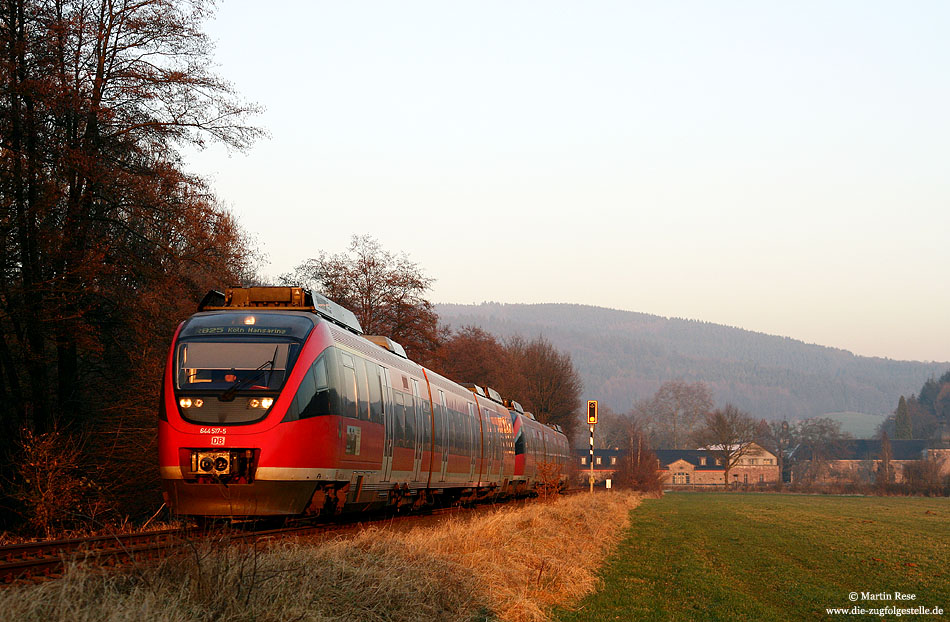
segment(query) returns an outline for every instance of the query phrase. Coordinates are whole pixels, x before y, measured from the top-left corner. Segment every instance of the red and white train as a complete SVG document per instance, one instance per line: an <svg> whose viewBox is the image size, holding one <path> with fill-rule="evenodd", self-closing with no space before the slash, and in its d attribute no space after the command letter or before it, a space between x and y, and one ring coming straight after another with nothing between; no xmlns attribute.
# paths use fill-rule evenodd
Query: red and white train
<svg viewBox="0 0 950 622"><path fill-rule="evenodd" d="M354 315L323 297L297 287L258 287L209 292L195 314L179 326L169 352L162 384L159 429L159 462L165 500L176 514L203 517L243 517L333 514L389 506L415 506L531 494L541 482L550 484L551 472L563 484L569 457L568 441L559 428L540 423L514 402L505 402L493 389L460 385L409 360L400 346L385 337L364 336Z"/></svg>

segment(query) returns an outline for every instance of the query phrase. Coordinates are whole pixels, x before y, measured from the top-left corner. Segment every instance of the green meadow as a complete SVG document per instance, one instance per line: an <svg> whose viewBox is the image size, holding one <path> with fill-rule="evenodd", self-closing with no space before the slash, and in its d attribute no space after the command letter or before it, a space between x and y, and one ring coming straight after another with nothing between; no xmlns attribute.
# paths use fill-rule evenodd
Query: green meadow
<svg viewBox="0 0 950 622"><path fill-rule="evenodd" d="M950 499L703 493L667 493L663 498L646 500L631 513L632 523L625 537L601 570L602 587L569 610L557 610L554 617L563 621L624 620L781 620L870 619L871 615L828 614L827 608L943 608L943 616L904 614L901 619L950 619ZM898 601L896 593L916 596L914 600ZM897 619L897 614L874 615L875 619Z"/></svg>

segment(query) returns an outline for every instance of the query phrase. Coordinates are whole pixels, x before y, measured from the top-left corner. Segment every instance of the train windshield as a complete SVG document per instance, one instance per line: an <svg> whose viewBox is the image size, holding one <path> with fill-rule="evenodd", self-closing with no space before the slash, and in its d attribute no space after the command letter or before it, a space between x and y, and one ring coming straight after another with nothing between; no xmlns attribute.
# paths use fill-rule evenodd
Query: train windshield
<svg viewBox="0 0 950 622"><path fill-rule="evenodd" d="M214 391L242 390L259 391L279 391L287 374L292 348L296 345L289 341L270 341L240 342L216 341L189 341L178 344L176 388L186 390L190 389Z"/></svg>

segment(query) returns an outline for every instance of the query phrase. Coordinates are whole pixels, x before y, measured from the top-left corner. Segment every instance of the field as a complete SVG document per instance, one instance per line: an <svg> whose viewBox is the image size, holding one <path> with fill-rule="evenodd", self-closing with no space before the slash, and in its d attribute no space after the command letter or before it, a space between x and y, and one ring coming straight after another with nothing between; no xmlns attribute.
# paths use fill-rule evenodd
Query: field
<svg viewBox="0 0 950 622"><path fill-rule="evenodd" d="M660 499L646 499L632 514L628 533L601 571L602 588L569 610L558 610L557 617L563 621L618 620L751 620L870 619L861 615L829 615L826 608L941 607L945 613L941 617L906 615L915 619L940 619L950 610L950 499L810 496L750 494L672 493ZM913 601L875 600L869 598L883 593L893 598L895 592L917 595Z"/></svg>

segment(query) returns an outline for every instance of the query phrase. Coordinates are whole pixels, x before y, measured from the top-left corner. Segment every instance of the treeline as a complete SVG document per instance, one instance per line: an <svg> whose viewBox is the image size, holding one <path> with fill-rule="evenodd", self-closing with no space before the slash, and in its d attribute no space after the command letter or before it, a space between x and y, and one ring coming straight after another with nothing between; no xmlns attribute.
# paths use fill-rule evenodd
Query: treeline
<svg viewBox="0 0 950 622"><path fill-rule="evenodd" d="M95 0L9 0L0 6L0 348L0 459L3 494L0 519L7 526L28 515L44 523L94 521L140 510L109 503L131 487L154 484L154 418L158 395L157 375L176 324L192 310L201 293L214 284L243 282L254 273L255 255L238 223L217 202L205 182L185 172L178 148L214 141L242 150L261 132L246 122L254 107L242 102L230 85L209 71L211 46L200 28L211 4L202 1L144 0L132 4Z"/></svg>
<svg viewBox="0 0 950 622"><path fill-rule="evenodd" d="M892 439L936 439L945 434L950 434L950 370L937 379L931 377L923 384L919 392L907 398L901 394L895 411L880 425L877 436L880 437L885 434Z"/></svg>

